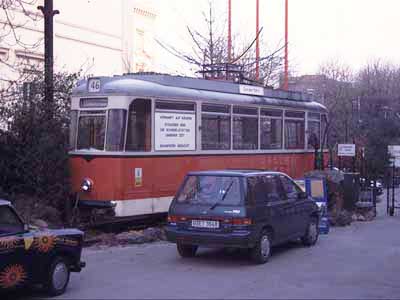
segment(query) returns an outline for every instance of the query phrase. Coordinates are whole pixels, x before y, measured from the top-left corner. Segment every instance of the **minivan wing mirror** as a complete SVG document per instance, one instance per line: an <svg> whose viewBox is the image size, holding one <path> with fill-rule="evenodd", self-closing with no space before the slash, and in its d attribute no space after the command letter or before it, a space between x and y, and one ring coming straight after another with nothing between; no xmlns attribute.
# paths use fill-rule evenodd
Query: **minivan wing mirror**
<svg viewBox="0 0 400 300"><path fill-rule="evenodd" d="M299 192L298 195L298 199L307 199L308 197L307 193L302 191L303 192Z"/></svg>

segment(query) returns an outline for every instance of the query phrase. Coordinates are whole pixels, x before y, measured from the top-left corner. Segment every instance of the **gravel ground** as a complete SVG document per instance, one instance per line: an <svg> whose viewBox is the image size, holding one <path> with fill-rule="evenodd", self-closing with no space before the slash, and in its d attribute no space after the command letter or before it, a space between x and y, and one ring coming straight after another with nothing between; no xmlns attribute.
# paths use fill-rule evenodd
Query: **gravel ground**
<svg viewBox="0 0 400 300"><path fill-rule="evenodd" d="M192 259L183 259L178 256L174 245L166 242L124 247L116 247L99 250L85 249L83 257L88 266L81 274L72 274L70 285L66 293L59 299L110 299L155 298L159 299L202 298L224 299L229 298L289 298L314 299L399 298L400 294L399 276L400 272L400 212L394 217L386 217L386 199L383 194L382 201L378 205L378 217L372 222L355 222L351 226L340 228L332 228L328 235L322 236L316 246L309 248L302 247L299 243L291 243L275 249L270 261L264 265L253 265L244 253L237 252L229 253L225 251L213 249L201 249L197 257Z"/></svg>

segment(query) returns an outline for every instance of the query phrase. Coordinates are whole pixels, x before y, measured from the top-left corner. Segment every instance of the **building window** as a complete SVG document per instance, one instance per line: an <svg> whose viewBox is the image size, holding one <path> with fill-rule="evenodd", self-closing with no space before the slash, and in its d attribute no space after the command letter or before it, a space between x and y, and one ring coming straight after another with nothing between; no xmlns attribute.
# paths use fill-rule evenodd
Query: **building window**
<svg viewBox="0 0 400 300"><path fill-rule="evenodd" d="M260 130L261 138L260 136L261 145L261 149L282 149L282 116L283 112L278 110L261 109L260 116L261 114L260 125Z"/></svg>
<svg viewBox="0 0 400 300"><path fill-rule="evenodd" d="M131 104L129 108L128 119L127 137L126 146L126 151L151 151L151 100L145 99L135 99Z"/></svg>
<svg viewBox="0 0 400 300"><path fill-rule="evenodd" d="M304 142L305 123L304 119L305 113L303 112L285 111L285 149L304 149Z"/></svg>
<svg viewBox="0 0 400 300"><path fill-rule="evenodd" d="M202 143L202 150L229 150L231 147L231 126L230 105L224 105L202 104L202 125L201 129Z"/></svg>
<svg viewBox="0 0 400 300"><path fill-rule="evenodd" d="M6 62L8 59L9 50L6 48L0 47L0 62Z"/></svg>
<svg viewBox="0 0 400 300"><path fill-rule="evenodd" d="M254 150L258 149L258 109L251 107L246 107L234 106L233 109L233 149L238 150Z"/></svg>

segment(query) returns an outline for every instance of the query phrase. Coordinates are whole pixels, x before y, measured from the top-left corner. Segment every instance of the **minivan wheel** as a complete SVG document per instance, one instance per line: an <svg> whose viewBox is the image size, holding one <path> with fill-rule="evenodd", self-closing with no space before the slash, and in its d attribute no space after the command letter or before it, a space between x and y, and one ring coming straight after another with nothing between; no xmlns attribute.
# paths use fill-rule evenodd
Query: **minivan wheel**
<svg viewBox="0 0 400 300"><path fill-rule="evenodd" d="M177 250L181 257L185 258L194 257L198 248L199 247L194 245L182 244L178 243L177 246Z"/></svg>
<svg viewBox="0 0 400 300"><path fill-rule="evenodd" d="M306 246L311 246L315 245L318 239L319 235L318 225L318 221L317 218L311 218L305 234L301 239L302 243Z"/></svg>
<svg viewBox="0 0 400 300"><path fill-rule="evenodd" d="M270 235L267 231L263 231L261 234L256 246L255 247L251 249L251 257L254 262L258 264L263 264L267 262L271 254L271 242Z"/></svg>

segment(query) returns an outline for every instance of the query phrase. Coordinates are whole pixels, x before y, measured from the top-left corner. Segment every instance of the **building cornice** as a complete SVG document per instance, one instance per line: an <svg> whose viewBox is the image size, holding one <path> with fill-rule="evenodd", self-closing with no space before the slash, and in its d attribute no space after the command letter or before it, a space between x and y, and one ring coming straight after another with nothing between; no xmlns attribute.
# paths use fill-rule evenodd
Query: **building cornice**
<svg viewBox="0 0 400 300"><path fill-rule="evenodd" d="M147 10L137 7L134 8L134 13L138 14L142 16L154 19L158 16L155 13L148 10Z"/></svg>

